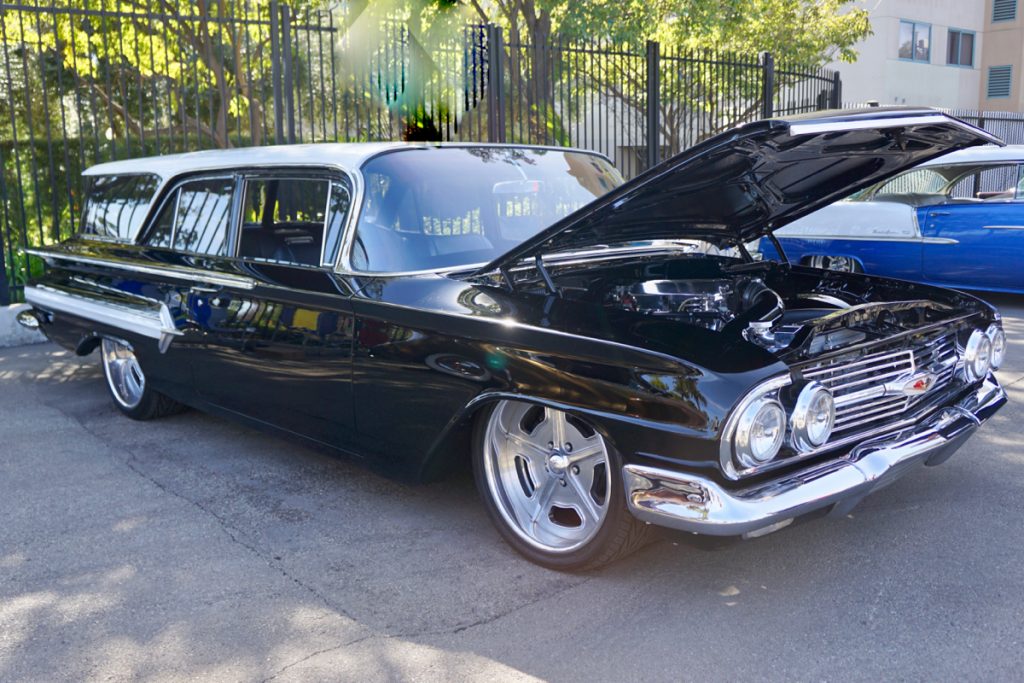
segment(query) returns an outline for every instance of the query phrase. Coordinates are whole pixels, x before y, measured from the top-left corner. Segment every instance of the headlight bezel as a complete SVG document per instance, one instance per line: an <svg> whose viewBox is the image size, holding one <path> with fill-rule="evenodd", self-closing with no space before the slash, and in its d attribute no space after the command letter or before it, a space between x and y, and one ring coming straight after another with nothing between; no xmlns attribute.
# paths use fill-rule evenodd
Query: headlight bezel
<svg viewBox="0 0 1024 683"><path fill-rule="evenodd" d="M761 399L768 398L779 402L779 395L782 390L792 384L791 376L787 374L769 379L757 385L744 395L731 412L721 433L719 448L721 470L725 477L735 481L776 467L789 460L780 460L777 453L776 458L762 466L748 467L740 463L736 457L734 444L737 425L741 417L751 404ZM788 448L784 440L781 451Z"/></svg>
<svg viewBox="0 0 1024 683"><path fill-rule="evenodd" d="M787 431L788 421L786 410L778 399L766 396L762 396L748 404L739 417L732 439L734 454L738 463L745 468L750 469L762 467L772 462L778 455L784 444ZM757 427L773 417L777 423L775 436L766 450L755 445Z"/></svg>
<svg viewBox="0 0 1024 683"><path fill-rule="evenodd" d="M801 388L790 416L791 434L791 443L796 452L808 452L823 446L828 440L834 428L836 413L835 400L830 390L818 382L810 381ZM828 400L828 417L824 433L820 435L814 435L814 425L811 421L811 412L817 400L824 397Z"/></svg>
<svg viewBox="0 0 1024 683"><path fill-rule="evenodd" d="M971 333L965 345L962 358L964 379L969 382L976 382L986 377L990 369L992 344L986 332L975 328Z"/></svg>
<svg viewBox="0 0 1024 683"><path fill-rule="evenodd" d="M991 345L989 369L998 370L1001 366L1005 359L1007 340L1005 332L1001 325L997 323L990 324L985 333L989 340Z"/></svg>

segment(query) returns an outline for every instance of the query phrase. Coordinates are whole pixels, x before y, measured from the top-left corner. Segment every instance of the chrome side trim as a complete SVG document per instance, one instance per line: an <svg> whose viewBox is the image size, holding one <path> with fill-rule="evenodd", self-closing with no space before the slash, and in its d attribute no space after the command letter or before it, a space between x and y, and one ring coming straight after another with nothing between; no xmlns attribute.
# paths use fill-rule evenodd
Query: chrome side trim
<svg viewBox="0 0 1024 683"><path fill-rule="evenodd" d="M256 288L256 281L250 278L222 273L215 273L203 269L178 266L144 264L139 262L115 258L103 258L39 249L25 249L25 253L42 258L48 262L57 261L86 264L112 268L119 270L175 280L188 283L197 282L219 286L233 287L249 290Z"/></svg>
<svg viewBox="0 0 1024 683"><path fill-rule="evenodd" d="M64 313L113 327L145 337L157 340L160 352L165 353L176 336L180 336L184 333L177 329L173 318L166 304L136 308L119 304L99 302L80 295L41 285L25 287L25 297L27 302L46 311Z"/></svg>
<svg viewBox="0 0 1024 683"><path fill-rule="evenodd" d="M776 235L781 240L797 240L812 241L817 240L848 241L883 242L892 243L948 245L959 244L958 240L949 238L911 236L899 237L880 235L852 235L818 234L783 235Z"/></svg>
<svg viewBox="0 0 1024 683"><path fill-rule="evenodd" d="M868 494L890 483L917 464L938 465L950 457L977 428L1007 402L1006 393L991 375L981 386L952 406L942 409L927 421L889 439L864 442L845 457L817 465L768 483L744 490L727 489L716 482L698 475L629 463L622 468L629 511L640 520L692 533L725 536L757 536L782 527L795 518L819 509L832 508L835 513L848 511Z"/></svg>
<svg viewBox="0 0 1024 683"><path fill-rule="evenodd" d="M987 225L982 227L985 229L1011 230L1024 230L1024 225Z"/></svg>

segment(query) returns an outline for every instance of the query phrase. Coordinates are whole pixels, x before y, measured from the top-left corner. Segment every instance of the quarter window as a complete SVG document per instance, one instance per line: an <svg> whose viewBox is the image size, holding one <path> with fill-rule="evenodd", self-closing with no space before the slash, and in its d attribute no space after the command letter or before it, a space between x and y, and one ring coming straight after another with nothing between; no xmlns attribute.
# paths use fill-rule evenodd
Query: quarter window
<svg viewBox="0 0 1024 683"><path fill-rule="evenodd" d="M930 25L901 19L900 25L899 44L899 51L898 55L900 59L925 62L930 62L930 45L931 29Z"/></svg>
<svg viewBox="0 0 1024 683"><path fill-rule="evenodd" d="M80 230L81 234L128 242L134 239L144 220L160 180L157 176L148 174L121 176L100 176L92 179L87 190Z"/></svg>
<svg viewBox="0 0 1024 683"><path fill-rule="evenodd" d="M948 65L966 66L970 67L973 66L974 47L974 34L970 32L951 29L948 34L947 57L947 61Z"/></svg>
<svg viewBox="0 0 1024 683"><path fill-rule="evenodd" d="M345 186L324 178L253 178L246 181L239 248L239 257L310 266L330 265L334 262L350 203L350 194Z"/></svg>

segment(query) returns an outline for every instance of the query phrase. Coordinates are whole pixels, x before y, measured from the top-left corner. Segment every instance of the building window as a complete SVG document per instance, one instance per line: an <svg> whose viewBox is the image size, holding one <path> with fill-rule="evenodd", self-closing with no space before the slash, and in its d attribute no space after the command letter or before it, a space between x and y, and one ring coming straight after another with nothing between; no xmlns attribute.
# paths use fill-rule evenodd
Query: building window
<svg viewBox="0 0 1024 683"><path fill-rule="evenodd" d="M1017 9L1017 0L993 0L992 21L995 22L1012 21L1016 19Z"/></svg>
<svg viewBox="0 0 1024 683"><path fill-rule="evenodd" d="M900 20L899 47L899 59L925 62L930 62L930 47L931 25L922 23Z"/></svg>
<svg viewBox="0 0 1024 683"><path fill-rule="evenodd" d="M1010 97L1011 91L1012 65L1005 65L1003 66L993 66L988 68L987 98L1006 98Z"/></svg>
<svg viewBox="0 0 1024 683"><path fill-rule="evenodd" d="M975 34L972 32L954 29L950 29L948 34L947 55L947 64L960 66L973 67L974 46Z"/></svg>

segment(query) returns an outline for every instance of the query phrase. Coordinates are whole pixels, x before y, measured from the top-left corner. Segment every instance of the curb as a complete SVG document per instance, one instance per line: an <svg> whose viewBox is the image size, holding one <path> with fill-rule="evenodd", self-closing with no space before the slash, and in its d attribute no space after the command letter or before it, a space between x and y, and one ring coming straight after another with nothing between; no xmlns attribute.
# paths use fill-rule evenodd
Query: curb
<svg viewBox="0 0 1024 683"><path fill-rule="evenodd" d="M17 322L16 317L19 312L29 308L29 304L15 304L7 306L0 306L0 348L4 348L29 344L43 343L47 340L41 332L29 330L23 327Z"/></svg>

